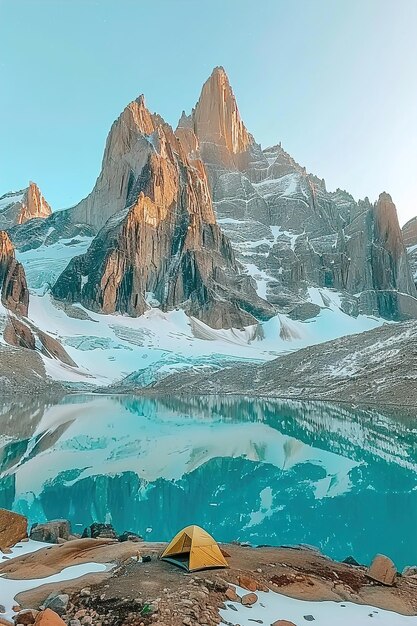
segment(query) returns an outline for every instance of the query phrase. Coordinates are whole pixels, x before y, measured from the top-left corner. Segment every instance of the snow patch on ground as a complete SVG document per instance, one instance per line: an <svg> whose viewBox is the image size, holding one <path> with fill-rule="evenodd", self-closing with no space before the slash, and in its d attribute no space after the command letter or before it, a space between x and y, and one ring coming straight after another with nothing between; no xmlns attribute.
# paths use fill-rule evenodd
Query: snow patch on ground
<svg viewBox="0 0 417 626"><path fill-rule="evenodd" d="M350 602L334 602L330 601L314 602L295 599L271 591L269 592L257 592L258 601L249 608L239 603L231 602L226 602L226 609L220 609L220 615L225 623L235 626L252 626L258 619L260 624L270 625L279 620L285 620L293 622L297 626L306 625L310 623L317 626L366 626L377 624L381 626L417 626L417 616L407 616L366 605L361 605ZM241 597L249 592L237 586L237 594Z"/></svg>
<svg viewBox="0 0 417 626"><path fill-rule="evenodd" d="M31 590L43 585L47 584L72 580L91 573L102 572L108 569L106 565L95 563L86 563L81 565L71 566L64 569L59 573L45 578L35 579L17 580L6 578L0 574L0 599L5 608L5 613L1 613L1 617L11 620L15 614L11 609L16 603L15 599L18 594L25 591ZM50 544L29 540L29 541L16 544L12 550L11 554L6 556L10 559L22 556L36 551L46 547L51 547Z"/></svg>

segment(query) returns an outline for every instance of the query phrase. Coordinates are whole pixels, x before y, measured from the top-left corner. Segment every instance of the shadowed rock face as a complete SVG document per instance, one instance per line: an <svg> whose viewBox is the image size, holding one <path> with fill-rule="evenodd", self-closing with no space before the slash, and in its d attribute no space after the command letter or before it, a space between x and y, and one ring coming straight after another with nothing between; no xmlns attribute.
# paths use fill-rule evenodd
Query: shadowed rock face
<svg viewBox="0 0 417 626"><path fill-rule="evenodd" d="M18 192L13 192L6 194L0 198L0 228L9 228L15 225L23 224L35 218L45 218L51 215L51 208L45 199L36 183L30 182L29 187Z"/></svg>
<svg viewBox="0 0 417 626"><path fill-rule="evenodd" d="M111 153L113 173L118 172L119 184L116 191L113 183L110 192L119 194L113 201L129 205L110 217L96 237L87 253L72 260L53 288L53 295L58 299L82 303L88 308L106 313L120 312L135 316L143 314L149 307L149 297L165 311L180 306L189 313L215 328L243 327L257 322L254 316L267 318L273 315L273 308L257 296L252 278L241 275L230 244L216 223L204 166L198 158L188 159L182 144L163 120L147 111L142 97L128 106L113 127L107 144L103 170L95 189L80 210L96 212L98 199L104 193L102 185L111 172L107 164ZM119 174L130 167L128 177Z"/></svg>
<svg viewBox="0 0 417 626"><path fill-rule="evenodd" d="M404 244L407 248L407 255L408 261L411 267L414 282L416 283L417 271L417 217L414 217L405 224L402 229Z"/></svg>
<svg viewBox="0 0 417 626"><path fill-rule="evenodd" d="M24 269L22 265L15 259L15 254L14 249L9 237L5 231L0 231L0 281L1 301L4 306L13 312L22 315L27 316L28 312L29 296Z"/></svg>
<svg viewBox="0 0 417 626"><path fill-rule="evenodd" d="M409 247L417 244L417 217L414 217L405 224L402 229L403 238L405 246Z"/></svg>

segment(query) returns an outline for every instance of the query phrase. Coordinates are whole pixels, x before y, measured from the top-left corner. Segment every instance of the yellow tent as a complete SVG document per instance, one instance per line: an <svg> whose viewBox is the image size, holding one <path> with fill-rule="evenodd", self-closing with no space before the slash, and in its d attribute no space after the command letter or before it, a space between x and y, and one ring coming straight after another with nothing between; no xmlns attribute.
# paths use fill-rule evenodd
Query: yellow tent
<svg viewBox="0 0 417 626"><path fill-rule="evenodd" d="M213 568L227 568L228 564L221 551L217 543L205 530L196 525L192 525L185 528L176 535L160 557L163 559L169 561L191 572L194 571Z"/></svg>

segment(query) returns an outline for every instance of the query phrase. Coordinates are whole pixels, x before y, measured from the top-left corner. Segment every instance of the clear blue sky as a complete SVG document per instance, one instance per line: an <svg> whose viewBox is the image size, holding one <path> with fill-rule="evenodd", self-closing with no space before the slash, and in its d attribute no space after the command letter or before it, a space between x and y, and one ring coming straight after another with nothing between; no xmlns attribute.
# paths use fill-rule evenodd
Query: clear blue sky
<svg viewBox="0 0 417 626"><path fill-rule="evenodd" d="M290 154L308 169L326 180L329 189L345 188L358 198L367 195L374 201L381 190L391 192L403 222L417 212L417 0L0 0L0 138L0 193L26 186L30 178L38 183L54 209L72 205L90 191L99 172L105 140L111 124L127 103L144 92L149 107L174 125L183 109L190 110L197 99L202 84L216 65L224 65L234 89L243 118L248 128L264 147L281 141Z"/></svg>

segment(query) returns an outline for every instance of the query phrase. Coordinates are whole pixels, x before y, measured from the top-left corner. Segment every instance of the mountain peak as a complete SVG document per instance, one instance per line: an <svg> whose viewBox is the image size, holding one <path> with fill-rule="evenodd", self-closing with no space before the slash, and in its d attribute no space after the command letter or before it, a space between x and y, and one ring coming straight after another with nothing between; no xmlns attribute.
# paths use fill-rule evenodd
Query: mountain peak
<svg viewBox="0 0 417 626"><path fill-rule="evenodd" d="M45 218L50 216L52 211L50 206L43 196L37 184L31 181L28 187L18 192L10 192L4 195L0 199L0 228L9 228L15 225L24 223L34 218Z"/></svg>
<svg viewBox="0 0 417 626"><path fill-rule="evenodd" d="M146 108L146 103L144 94L141 94L136 98L135 102L141 107Z"/></svg>
<svg viewBox="0 0 417 626"><path fill-rule="evenodd" d="M203 86L200 97L193 112L194 131L198 139L203 152L207 153L208 160L215 159L226 165L230 165L234 160L234 155L239 155L246 152L253 141L241 118L233 91L226 73L223 67L216 67Z"/></svg>

